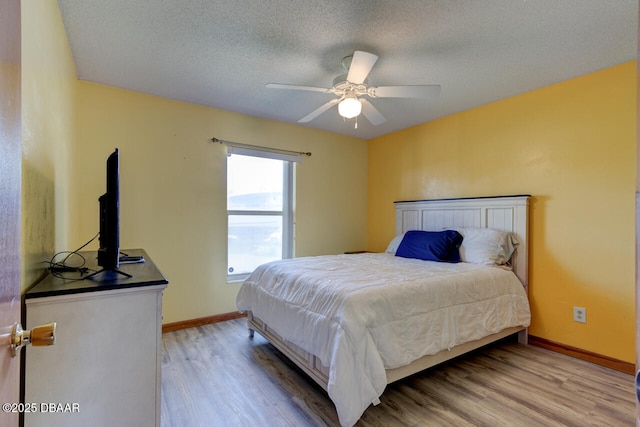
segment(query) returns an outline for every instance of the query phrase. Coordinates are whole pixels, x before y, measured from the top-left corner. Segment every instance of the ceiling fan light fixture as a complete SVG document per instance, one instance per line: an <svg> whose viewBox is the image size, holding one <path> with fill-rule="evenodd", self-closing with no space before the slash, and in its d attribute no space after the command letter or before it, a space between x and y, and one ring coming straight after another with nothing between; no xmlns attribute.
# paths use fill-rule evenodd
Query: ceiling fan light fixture
<svg viewBox="0 0 640 427"><path fill-rule="evenodd" d="M356 117L360 114L362 109L362 105L360 101L355 97L347 97L340 101L338 105L338 111L341 116L348 119Z"/></svg>

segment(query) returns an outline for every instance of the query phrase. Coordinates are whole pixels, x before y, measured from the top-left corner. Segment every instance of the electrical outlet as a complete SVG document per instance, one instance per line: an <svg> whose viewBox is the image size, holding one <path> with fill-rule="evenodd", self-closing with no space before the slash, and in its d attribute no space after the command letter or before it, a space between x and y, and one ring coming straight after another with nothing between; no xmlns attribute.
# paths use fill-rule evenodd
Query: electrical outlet
<svg viewBox="0 0 640 427"><path fill-rule="evenodd" d="M573 306L573 319L575 322L586 323L586 308Z"/></svg>

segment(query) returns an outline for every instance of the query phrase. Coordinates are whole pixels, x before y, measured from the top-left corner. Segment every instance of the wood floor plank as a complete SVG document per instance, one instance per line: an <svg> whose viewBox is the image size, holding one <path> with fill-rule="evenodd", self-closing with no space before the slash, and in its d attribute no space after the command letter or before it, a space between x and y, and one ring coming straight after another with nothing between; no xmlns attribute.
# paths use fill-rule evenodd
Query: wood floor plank
<svg viewBox="0 0 640 427"><path fill-rule="evenodd" d="M369 407L356 427L419 426L630 426L635 424L633 376L537 347L521 345L513 341L503 341L388 385L379 405ZM334 406L326 392L258 334L252 340L247 337L246 319L236 319L163 334L162 375L162 427L258 426L303 427L338 426L338 421Z"/></svg>

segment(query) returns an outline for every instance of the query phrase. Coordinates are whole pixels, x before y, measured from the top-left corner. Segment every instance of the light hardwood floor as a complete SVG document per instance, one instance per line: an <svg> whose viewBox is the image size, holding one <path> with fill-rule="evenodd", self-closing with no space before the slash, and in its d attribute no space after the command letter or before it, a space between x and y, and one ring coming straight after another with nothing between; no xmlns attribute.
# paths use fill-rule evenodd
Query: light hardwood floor
<svg viewBox="0 0 640 427"><path fill-rule="evenodd" d="M634 426L635 412L633 376L534 346L525 346L508 341L483 349L389 385L382 396L380 406L370 406L358 423L356 427L393 426ZM162 389L162 427L235 426L337 426L338 422L334 407L325 392L258 334L251 341L248 337L245 319L238 319L163 334Z"/></svg>

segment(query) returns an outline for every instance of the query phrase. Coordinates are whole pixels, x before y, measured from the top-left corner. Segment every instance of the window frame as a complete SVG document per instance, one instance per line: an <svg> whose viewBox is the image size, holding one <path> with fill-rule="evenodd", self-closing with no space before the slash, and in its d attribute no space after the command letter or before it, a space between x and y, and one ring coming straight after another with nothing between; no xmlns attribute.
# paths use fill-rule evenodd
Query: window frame
<svg viewBox="0 0 640 427"><path fill-rule="evenodd" d="M246 156L266 158L283 161L283 167L282 210L231 210L227 208L227 248L226 252L227 260L226 265L227 283L243 282L251 273L229 273L229 218L234 215L257 216L278 216L282 217L282 248L281 259L293 258L294 248L294 189L295 163L299 161L300 157L264 150L241 148L229 146L227 149L228 156L234 155L242 155ZM229 165L227 160L226 166L228 169Z"/></svg>

